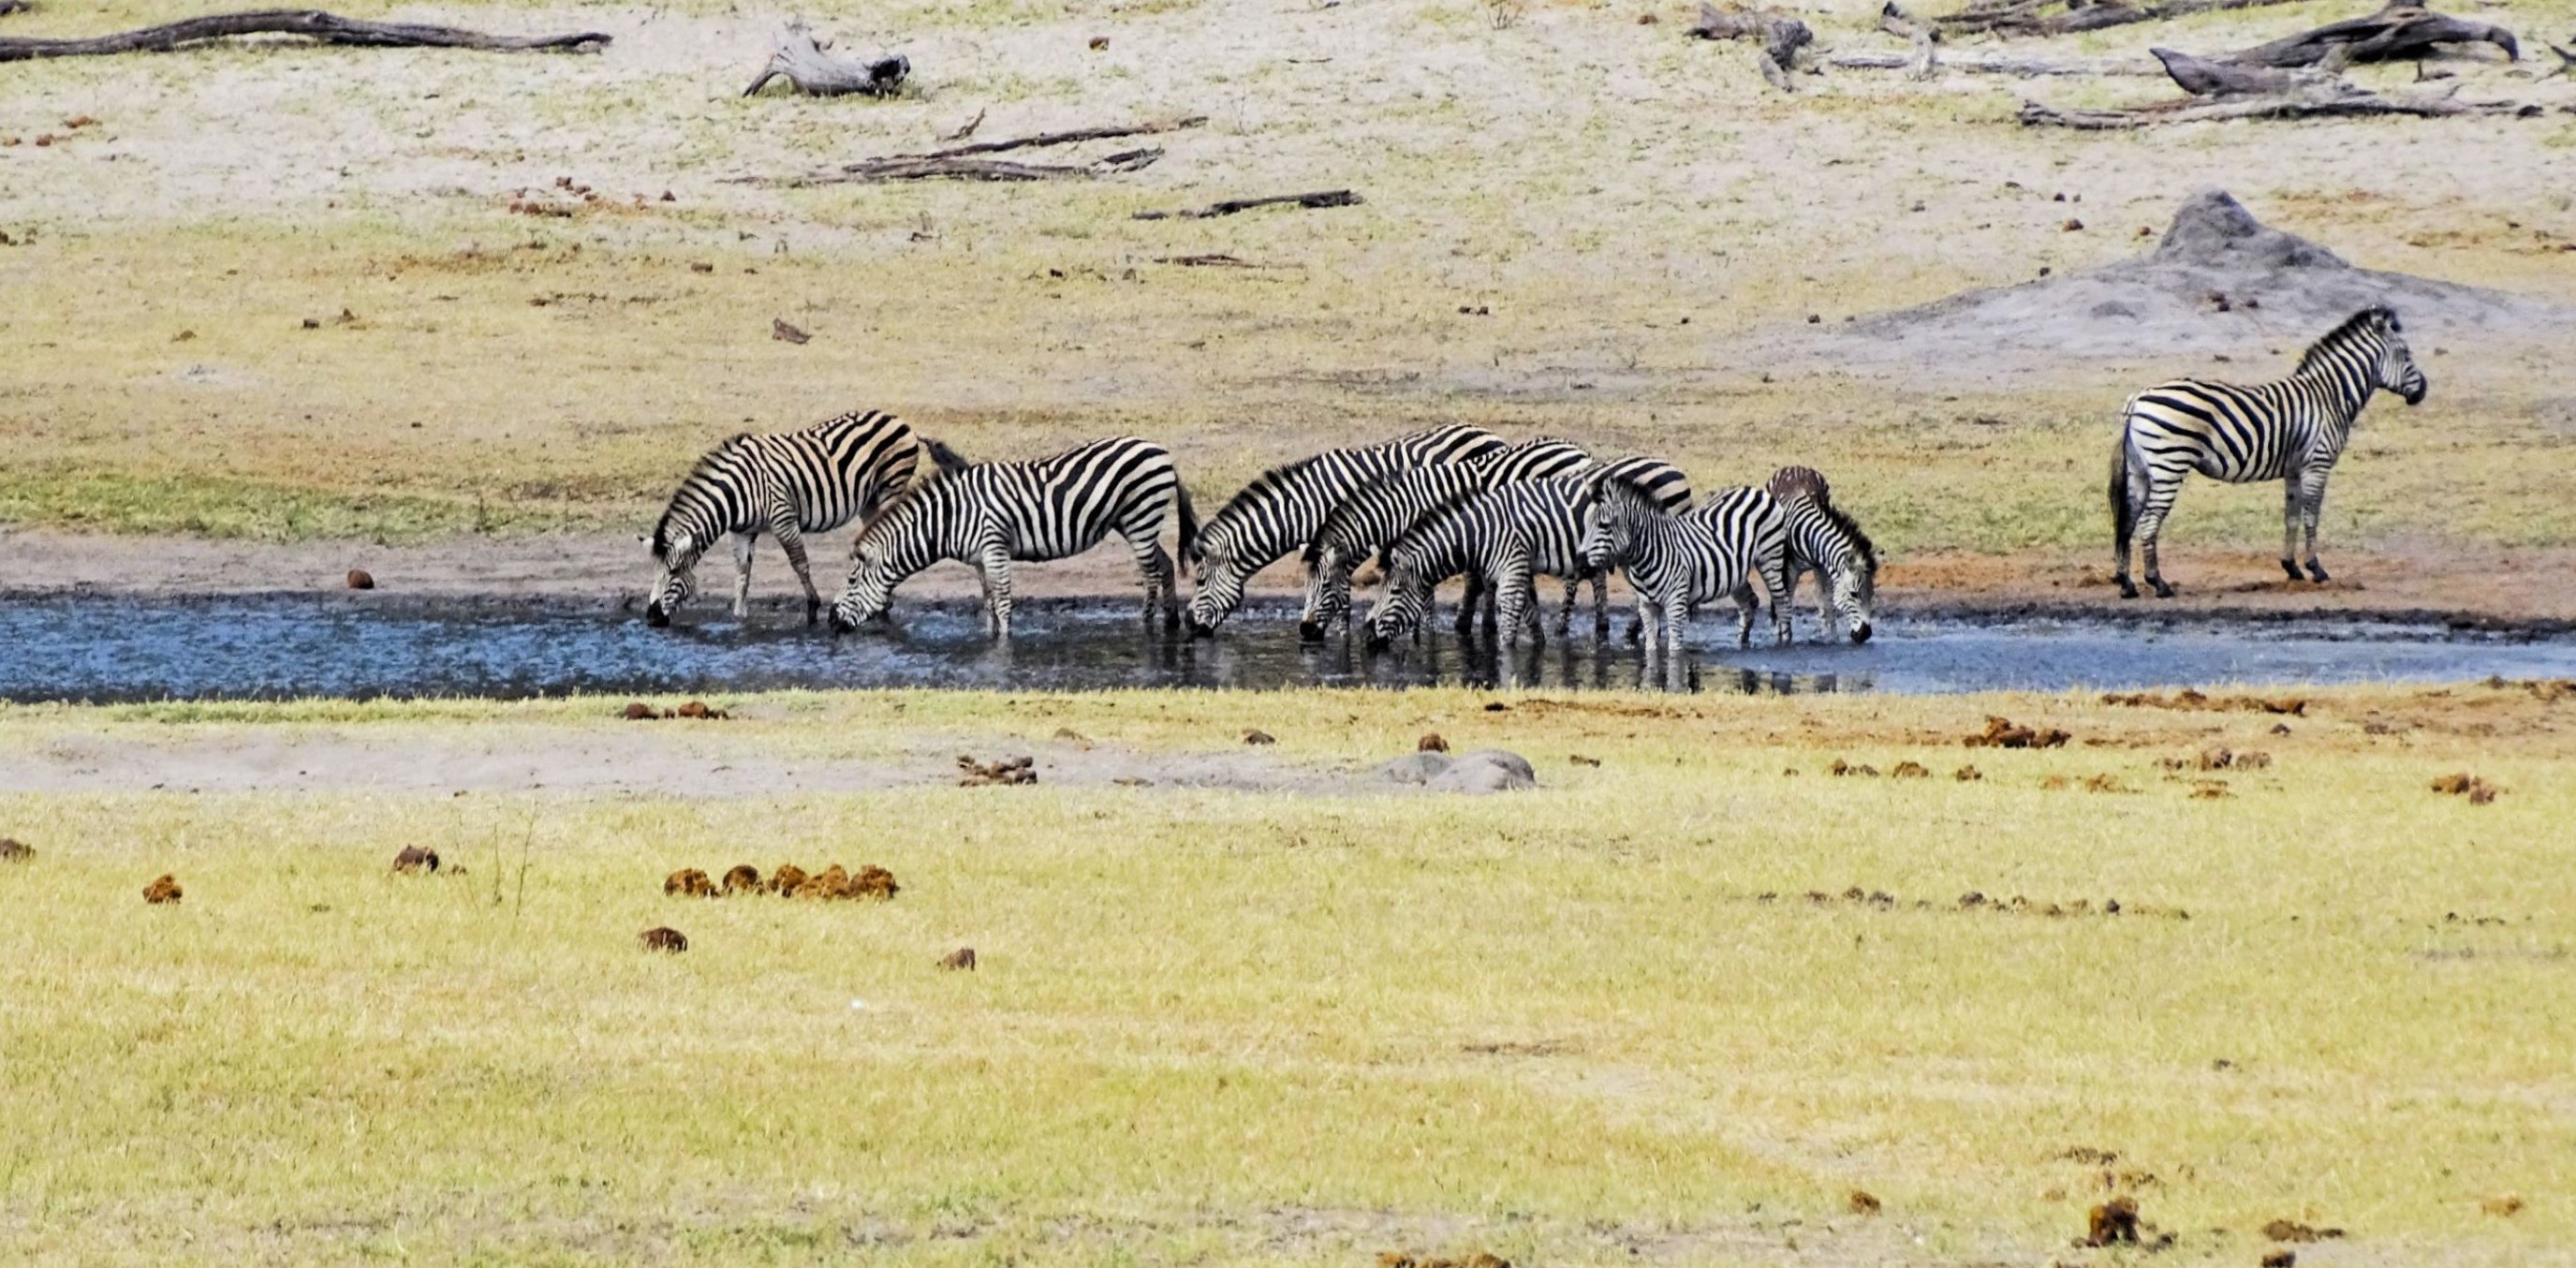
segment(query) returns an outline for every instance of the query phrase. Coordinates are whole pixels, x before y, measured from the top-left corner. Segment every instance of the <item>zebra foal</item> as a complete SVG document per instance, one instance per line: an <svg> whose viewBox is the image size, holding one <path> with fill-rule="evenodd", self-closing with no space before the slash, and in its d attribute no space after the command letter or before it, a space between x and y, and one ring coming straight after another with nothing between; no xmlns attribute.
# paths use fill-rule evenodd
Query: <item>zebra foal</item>
<svg viewBox="0 0 2576 1268"><path fill-rule="evenodd" d="M977 464L940 472L869 520L856 537L848 582L831 609L831 625L838 634L885 615L896 585L934 563L952 558L980 569L989 633L1005 641L1011 634L1011 563L1059 560L1085 551L1113 533L1126 539L1144 585L1144 618L1149 628L1159 605L1166 629L1177 626L1179 614L1173 559L1159 543L1164 522L1177 510L1179 550L1186 555L1199 526L1167 449L1146 440L1119 437L1092 442L1041 460Z"/></svg>
<svg viewBox="0 0 2576 1268"><path fill-rule="evenodd" d="M947 447L922 438L893 414L860 410L791 432L764 435L736 434L703 456L684 478L649 539L658 572L644 611L648 624L661 627L696 590L695 566L718 539L731 535L737 573L732 615L747 617L753 544L763 531L775 536L804 588L810 625L823 605L811 577L802 534L829 531L870 513L913 480L925 451L942 468L963 464Z"/></svg>
<svg viewBox="0 0 2576 1268"><path fill-rule="evenodd" d="M1332 509L1360 485L1401 468L1474 461L1505 449L1505 442L1491 432L1470 425L1449 424L1367 447L1336 449L1265 471L1216 512L1184 553L1195 577L1195 590L1187 611L1192 637L1208 636L1243 603L1246 584L1255 573L1310 542Z"/></svg>
<svg viewBox="0 0 2576 1268"><path fill-rule="evenodd" d="M2159 572L2158 538L2180 488L2190 471L2228 483L2284 481L2282 568L2291 581L2300 580L2299 535L2304 528L2306 577L2318 583L2329 580L2316 552L2316 533L2329 474L2348 442L2352 426L2376 390L2394 391L2411 406L2421 403L2430 387L2406 345L2396 313L2378 305L2355 314L2308 348L2290 377L2253 386L2177 379L2128 398L2108 489L2114 528L2117 583L2124 598L2138 597L2130 572L2133 539L2140 545L2147 582L2161 599L2175 593Z"/></svg>

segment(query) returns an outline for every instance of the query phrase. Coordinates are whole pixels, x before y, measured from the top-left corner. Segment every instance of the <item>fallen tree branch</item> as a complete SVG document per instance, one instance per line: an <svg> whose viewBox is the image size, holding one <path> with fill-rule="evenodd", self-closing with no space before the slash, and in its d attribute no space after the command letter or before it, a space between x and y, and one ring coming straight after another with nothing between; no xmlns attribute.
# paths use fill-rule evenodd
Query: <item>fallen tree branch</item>
<svg viewBox="0 0 2576 1268"><path fill-rule="evenodd" d="M741 95L748 97L757 93L774 79L785 78L800 92L812 96L868 95L884 97L898 91L911 70L908 59L896 54L863 63L830 56L828 41L819 41L802 21L792 22L776 36L769 61Z"/></svg>
<svg viewBox="0 0 2576 1268"><path fill-rule="evenodd" d="M2084 130L2117 130L2169 124L2240 119L2283 119L2379 116L2453 117L2457 116L2523 114L2538 109L2510 102L2459 102L2447 94L2389 97L2359 91L2348 95L2235 98L2210 101L2188 99L2117 110L2064 109L2024 100L2017 117L2024 126L2050 126Z"/></svg>
<svg viewBox="0 0 2576 1268"><path fill-rule="evenodd" d="M301 36L321 43L370 47L435 47L490 51L545 51L594 52L612 41L608 34L590 32L538 37L503 36L436 25L363 21L309 9L257 11L212 15L104 36L72 39L0 38L0 62L56 57L110 55L137 52L165 52L206 41L268 34Z"/></svg>
<svg viewBox="0 0 2576 1268"><path fill-rule="evenodd" d="M1736 9L1722 11L1702 0L1696 20L1688 33L1699 38L1712 40L1759 39L1764 43L1759 68L1765 80L1783 92L1794 91L1788 72L1795 68L1799 51L1813 43L1813 32L1801 21L1777 12Z"/></svg>
<svg viewBox="0 0 2576 1268"><path fill-rule="evenodd" d="M1995 55L1985 55L1960 58L1940 58L1935 64L1938 68L1968 73L2006 75L2026 78L2053 77L2149 76L2166 73L2153 63L2121 60L2063 61ZM1817 59L1818 64L1831 69L1858 70L1892 70L1913 68L1918 64L1920 49L1916 53L1870 52L1834 53Z"/></svg>
<svg viewBox="0 0 2576 1268"><path fill-rule="evenodd" d="M2313 67L2336 55L2359 64L2426 57L2442 44L2491 43L2504 50L2509 61L2519 59L2518 41L2507 29L2487 23L2467 21L2414 6L2391 3L2376 14L2325 25L2300 34L2228 54L2219 60L2240 65L2280 68Z"/></svg>
<svg viewBox="0 0 2576 1268"><path fill-rule="evenodd" d="M2078 33L2134 23L2165 20L2205 12L2229 11L2286 3L2291 0L2168 0L2164 3L2138 6L2116 2L2084 4L2079 0L2010 0L1996 4L1975 4L1959 12L1935 19L1944 35L1990 33L2005 36L2042 36Z"/></svg>
<svg viewBox="0 0 2576 1268"><path fill-rule="evenodd" d="M2559 75L2576 75L2576 52L2572 52L2553 43L2549 43L2544 45L2559 59L2559 65L2537 77L2544 80Z"/></svg>
<svg viewBox="0 0 2576 1268"><path fill-rule="evenodd" d="M1162 158L1164 150L1153 148L1124 151L1088 164L1029 164L982 157L1016 150L1054 147L1082 142L1157 134L1201 126L1206 120L1202 115L1145 124L1087 128L956 146L926 153L882 156L778 181L790 187L932 179L957 179L1006 182L1057 179L1077 179L1141 169ZM727 183L769 183L770 178L737 177Z"/></svg>
<svg viewBox="0 0 2576 1268"><path fill-rule="evenodd" d="M1226 216L1266 206L1291 205L1303 208L1326 208L1356 205L1364 201L1353 190L1337 190L1221 201L1200 209L1169 212L1147 211L1134 213L1132 218L1137 220L1198 219Z"/></svg>
<svg viewBox="0 0 2576 1268"><path fill-rule="evenodd" d="M2289 96L2305 93L2328 94L2360 94L2365 92L2334 77L2341 68L2341 54L2321 71L2288 70L2265 66L2247 66L2204 60L2172 49L2152 48L2148 51L2157 58L2176 85L2195 97Z"/></svg>

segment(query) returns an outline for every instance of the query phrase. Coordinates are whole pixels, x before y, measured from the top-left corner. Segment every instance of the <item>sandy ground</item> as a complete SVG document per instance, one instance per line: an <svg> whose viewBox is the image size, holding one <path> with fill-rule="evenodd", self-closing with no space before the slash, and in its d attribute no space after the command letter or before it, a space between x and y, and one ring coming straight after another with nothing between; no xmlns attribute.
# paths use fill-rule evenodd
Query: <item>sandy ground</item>
<svg viewBox="0 0 2576 1268"><path fill-rule="evenodd" d="M782 757L773 746L728 742L719 723L669 723L608 732L500 725L425 734L410 728L261 727L198 733L150 744L67 727L20 746L0 766L0 793L411 791L451 791L457 795L532 791L725 799L854 792L956 784L958 754L989 762L1013 754L1033 757L1041 786L1127 787L1333 794L1398 791L1402 787L1367 774L1298 766L1251 750L1160 754L1057 740L1035 743L998 736L971 738L890 760Z"/></svg>

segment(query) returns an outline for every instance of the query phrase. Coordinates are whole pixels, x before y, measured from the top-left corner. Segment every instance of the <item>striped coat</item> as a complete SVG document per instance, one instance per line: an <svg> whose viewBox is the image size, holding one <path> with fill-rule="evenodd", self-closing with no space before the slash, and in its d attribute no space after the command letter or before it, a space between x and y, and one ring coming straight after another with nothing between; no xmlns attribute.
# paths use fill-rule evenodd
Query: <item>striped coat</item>
<svg viewBox="0 0 2576 1268"><path fill-rule="evenodd" d="M1178 547L1186 553L1198 527L1170 455L1162 446L1131 436L1091 442L1051 457L1034 461L985 463L942 472L890 506L857 534L848 584L831 609L836 633L885 615L895 588L906 578L940 560L957 560L980 568L990 633L1006 640L1011 631L1013 561L1052 561L1081 553L1114 534L1125 539L1139 569L1149 627L1159 605L1167 628L1178 625L1178 603L1172 558L1159 542L1164 523L1178 510Z"/></svg>
<svg viewBox="0 0 2576 1268"><path fill-rule="evenodd" d="M1362 485L1333 509L1306 548L1301 559L1308 586L1300 623L1300 640L1314 642L1347 625L1352 571L1362 559L1380 550L1429 511L1470 492L1504 484L1580 472L1592 464L1582 450L1563 440L1541 438L1517 444L1472 464L1440 464L1403 468ZM1471 577L1470 592L1474 596L1478 579Z"/></svg>
<svg viewBox="0 0 2576 1268"><path fill-rule="evenodd" d="M1592 490L1583 477L1564 476L1507 484L1463 496L1424 515L1386 548L1387 587L1368 620L1368 648L1379 651L1397 638L1417 633L1430 617L1435 586L1461 573L1481 576L1498 601L1497 633L1502 645L1513 644L1526 626L1533 642L1544 642L1536 617L1535 575L1580 577L1594 574L1585 550L1586 509Z"/></svg>
<svg viewBox="0 0 2576 1268"><path fill-rule="evenodd" d="M644 612L648 623L661 627L696 590L695 566L719 539L732 536L737 572L733 616L747 617L752 547L763 531L776 537L805 591L809 625L822 605L810 573L802 534L832 530L871 513L913 480L925 452L941 465L963 465L946 447L922 439L895 415L860 410L798 430L768 435L736 434L700 459L676 491L649 540L658 572Z"/></svg>

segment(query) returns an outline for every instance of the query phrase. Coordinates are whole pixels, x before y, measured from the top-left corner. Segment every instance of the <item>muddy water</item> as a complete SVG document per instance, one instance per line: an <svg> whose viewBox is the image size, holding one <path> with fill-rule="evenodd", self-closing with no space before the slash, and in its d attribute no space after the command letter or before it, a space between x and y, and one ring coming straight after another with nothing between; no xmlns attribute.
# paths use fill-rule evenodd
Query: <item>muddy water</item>
<svg viewBox="0 0 2576 1268"><path fill-rule="evenodd" d="M907 606L901 626L834 638L770 614L745 624L718 617L658 630L630 616L536 610L461 611L340 596L171 600L83 597L20 599L0 605L0 699L15 701L467 696L504 698L577 693L701 693L799 687L935 686L1011 688L1389 686L1507 681L1549 688L1631 688L1641 685L1639 653L1623 643L1599 649L1586 634L1516 654L1507 666L1441 636L1376 658L1341 644L1301 649L1290 611L1241 614L1213 641L1146 638L1128 603L1041 603L1021 610L1012 646L992 645L968 604ZM1732 614L1697 624L1690 674L1695 690L1775 693L2161 687L2219 683L2286 684L2576 675L2576 641L2450 634L2437 629L2337 622L2259 627L1885 619L1868 646L1816 640L1812 613L1800 624L1801 644L1772 648L1765 622L1751 651L1732 648Z"/></svg>

